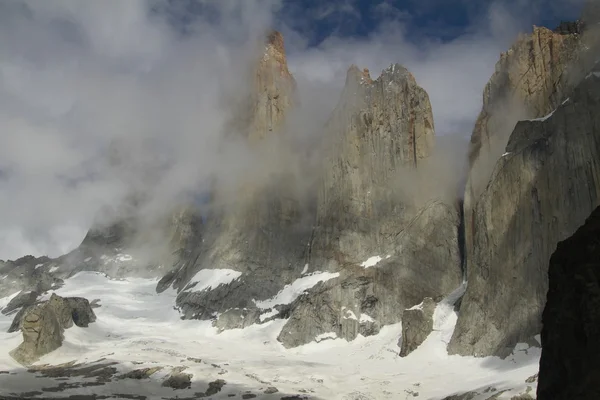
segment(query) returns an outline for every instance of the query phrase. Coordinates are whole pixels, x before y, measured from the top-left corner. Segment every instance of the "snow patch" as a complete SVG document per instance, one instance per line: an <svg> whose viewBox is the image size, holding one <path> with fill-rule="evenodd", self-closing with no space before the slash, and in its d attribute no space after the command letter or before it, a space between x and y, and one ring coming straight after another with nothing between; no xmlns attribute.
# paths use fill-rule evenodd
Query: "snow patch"
<svg viewBox="0 0 600 400"><path fill-rule="evenodd" d="M367 323L374 322L374 319L370 316L366 314L362 313L360 316L359 322L362 323Z"/></svg>
<svg viewBox="0 0 600 400"><path fill-rule="evenodd" d="M192 289L195 291L211 290L221 285L225 285L229 284L240 277L242 274L241 272L229 269L202 269L192 279L186 290ZM198 283L193 287L189 286L195 283Z"/></svg>
<svg viewBox="0 0 600 400"><path fill-rule="evenodd" d="M306 263L301 273L301 275L305 275L307 273L309 266L308 262L307 265Z"/></svg>
<svg viewBox="0 0 600 400"><path fill-rule="evenodd" d="M506 152L502 154L502 158L503 157L507 156L511 154L510 152Z"/></svg>
<svg viewBox="0 0 600 400"><path fill-rule="evenodd" d="M117 254L117 256L115 258L116 261L121 262L126 262L134 260L132 259L134 258L130 255L126 254Z"/></svg>
<svg viewBox="0 0 600 400"><path fill-rule="evenodd" d="M274 309L271 310L266 312L260 315L259 318L260 322L262 322L269 318L270 318L278 314L279 312L278 310Z"/></svg>
<svg viewBox="0 0 600 400"><path fill-rule="evenodd" d="M529 121L533 121L542 122L547 120L555 113L558 108L554 110L547 115L543 117L534 119L529 119ZM562 102L561 105L561 106L565 104L570 101L570 98L568 98Z"/></svg>
<svg viewBox="0 0 600 400"><path fill-rule="evenodd" d="M318 335L314 338L317 343L321 342L325 340L333 339L337 339L337 334L334 332L326 332L328 333L323 333Z"/></svg>
<svg viewBox="0 0 600 400"><path fill-rule="evenodd" d="M88 262L93 258L91 257L86 257L88 258L84 259L84 262Z"/></svg>
<svg viewBox="0 0 600 400"><path fill-rule="evenodd" d="M345 319L349 319L358 320L357 316L356 315L353 311L346 308L347 307L342 307L343 318Z"/></svg>
<svg viewBox="0 0 600 400"><path fill-rule="evenodd" d="M367 260L361 264L362 267L367 268L375 266L381 261L383 260L382 257L378 256L374 256L372 257L371 257Z"/></svg>
<svg viewBox="0 0 600 400"><path fill-rule="evenodd" d="M440 399L453 394L494 387L497 392L508 390L500 398L508 399L526 391L529 385L534 394L537 382L525 383L526 379L538 372L541 349L533 348L517 352L504 360L494 357L485 358L449 356L446 349L447 339L454 329L456 314L453 305L464 291L464 286L437 305L434 317L434 330L421 346L405 358L398 357L398 339L401 333L401 324L384 326L377 335L366 337L360 335L350 343L331 332L318 335L313 342L293 349L286 349L276 340L287 320L279 319L241 329L219 331L208 321L182 320L174 307L177 292L171 288L160 294L156 293L156 280L132 278L112 280L100 273L81 272L70 278L55 292L62 296L76 296L102 300L102 306L94 310L98 319L87 328L73 327L65 331L65 342L59 349L43 357L37 364L58 364L71 361L87 363L103 358L116 362L117 370L165 366L164 370L141 382L131 380L110 382L93 388L98 395L113 397L117 393L144 395L150 399L174 397L172 389L161 387L161 382L172 366L186 367L186 373L193 374L191 391L182 390L182 397L191 397L199 384L222 378L256 393L269 382L283 393L298 393L298 388L310 388L315 398L330 399L359 398L352 393L362 393L366 399L395 399L414 398L408 391L419 392L417 399ZM0 394L30 392L57 385L55 381L28 373L7 354L23 340L20 332L6 333L13 317L0 314L0 371L13 371L18 375L0 374ZM240 391L226 385L216 398L226 398L231 393L240 396ZM69 390L67 395L90 395L90 387ZM0 308L8 303L16 294L0 299ZM226 372L224 378L213 365L221 365ZM186 357L202 358L201 364ZM478 400L486 398L487 394L473 398ZM361 313L360 320L371 318Z"/></svg>
<svg viewBox="0 0 600 400"><path fill-rule="evenodd" d="M423 305L424 307L423 300L422 302L418 304L413 306L413 307L406 309L407 310L423 310Z"/></svg>
<svg viewBox="0 0 600 400"><path fill-rule="evenodd" d="M38 264L33 268L36 269L37 269L43 266L45 264L41 263L43 264Z"/></svg>
<svg viewBox="0 0 600 400"><path fill-rule="evenodd" d="M337 273L320 272L315 272L301 278L297 279L292 283L286 286L276 295L272 298L261 301L254 300L257 307L263 309L268 309L280 304L290 304L297 298L306 291L310 289L320 282L324 282L337 277L341 274Z"/></svg>
<svg viewBox="0 0 600 400"><path fill-rule="evenodd" d="M50 273L57 271L59 268L58 266L53 266L55 267L51 267L49 270Z"/></svg>

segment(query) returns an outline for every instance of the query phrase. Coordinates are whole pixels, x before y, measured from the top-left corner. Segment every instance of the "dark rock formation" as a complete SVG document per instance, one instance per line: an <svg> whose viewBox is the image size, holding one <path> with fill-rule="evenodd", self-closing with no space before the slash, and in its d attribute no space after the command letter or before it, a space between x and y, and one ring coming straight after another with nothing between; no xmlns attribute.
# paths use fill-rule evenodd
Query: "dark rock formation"
<svg viewBox="0 0 600 400"><path fill-rule="evenodd" d="M557 243L573 233L600 201L600 75L597 70L588 75L555 111L541 119L519 122L510 138L505 154L497 163L487 186L479 197L473 209L469 227L471 243L468 247L468 287L462 302L457 326L449 346L449 352L467 355L507 355L515 344L539 333L541 329L541 315L548 287L547 264Z"/></svg>
<svg viewBox="0 0 600 400"><path fill-rule="evenodd" d="M547 301L543 314L542 347L537 398L543 400L600 399L600 308L600 208L595 209L582 227L577 230L573 236L559 243L549 262L549 289L547 295Z"/></svg>
<svg viewBox="0 0 600 400"><path fill-rule="evenodd" d="M435 310L436 304L431 298L427 298L419 305L411 308L404 311L402 318L402 331L400 356L405 357L421 345L433 330L433 315Z"/></svg>
<svg viewBox="0 0 600 400"><path fill-rule="evenodd" d="M23 335L23 343L9 353L20 364L28 365L34 362L42 356L59 348L62 344L64 337L63 332L75 324L80 327L87 327L89 323L94 322L96 317L87 300L83 298L63 298L57 295L53 294L49 300L23 309L24 311L16 315L13 324L19 326Z"/></svg>

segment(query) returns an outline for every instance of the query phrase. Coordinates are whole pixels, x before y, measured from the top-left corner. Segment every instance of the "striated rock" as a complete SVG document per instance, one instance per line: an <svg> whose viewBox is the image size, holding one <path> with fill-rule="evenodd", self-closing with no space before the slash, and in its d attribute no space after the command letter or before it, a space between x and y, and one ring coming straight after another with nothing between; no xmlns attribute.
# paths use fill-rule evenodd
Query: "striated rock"
<svg viewBox="0 0 600 400"><path fill-rule="evenodd" d="M334 337L352 340L359 334L367 336L377 333L382 326L399 322L405 308L420 303L424 297L439 299L458 287L462 277L458 240L459 213L456 207L446 202L439 193L428 191L418 183L427 180L418 174L422 165L423 172L434 145L433 119L428 96L417 84L411 73L396 63L385 70L378 79L372 80L368 72L353 66L349 69L343 94L326 128L326 156L318 198L317 225L311 238L308 263L315 270L340 271L340 277L315 286L291 305L288 320L277 339L288 348L324 338ZM368 269L364 262L375 257L380 261Z"/></svg>
<svg viewBox="0 0 600 400"><path fill-rule="evenodd" d="M450 353L466 355L507 355L516 343L524 342L541 331L541 317L548 287L547 264L557 243L571 235L600 202L600 71L597 69L586 77L554 112L541 119L519 122L510 138L505 155L498 161L489 182L476 203L471 224L471 242L468 248L468 287L462 302L457 325L448 348Z"/></svg>
<svg viewBox="0 0 600 400"><path fill-rule="evenodd" d="M483 107L472 134L469 159L472 169L479 165L475 164L480 158L503 148L516 122L521 119L542 117L557 107L560 103L566 91L571 88L560 88L561 77L572 59L576 57L580 38L578 33L567 33L534 26L532 34L521 34L515 44L506 52L501 54L494 73L484 89L483 98ZM481 164L487 165L487 175L491 172L497 154L492 154L491 167L489 162ZM488 176L483 176L481 180L472 184L484 184Z"/></svg>
<svg viewBox="0 0 600 400"><path fill-rule="evenodd" d="M431 153L434 142L434 129L432 111L427 93L418 85L410 72L396 63L383 71L378 80L372 81L367 71L360 71L355 65L349 69L344 90L340 100L326 128L326 157L323 168L323 176L318 198L317 227L311 242L311 264L330 264L330 268L337 268L351 264L359 264L374 255L393 254L397 248L394 238L417 213L414 203L417 195L416 184L407 190L408 171L415 168Z"/></svg>
<svg viewBox="0 0 600 400"><path fill-rule="evenodd" d="M436 304L431 298L427 298L419 305L405 310L402 317L402 331L400 356L405 357L421 345L433 330L433 315L435 310Z"/></svg>
<svg viewBox="0 0 600 400"><path fill-rule="evenodd" d="M475 208L478 200L489 181L494 166L503 153L509 138L518 120L543 117L559 106L565 96L575 85L567 79L565 72L571 63L577 56L580 45L580 34L554 31L541 27L534 27L531 34L521 35L516 42L506 53L502 53L494 73L483 91L483 106L472 133L469 149L469 167L464 198L465 234L467 270L474 250L473 238L476 222Z"/></svg>
<svg viewBox="0 0 600 400"><path fill-rule="evenodd" d="M31 306L14 318L23 333L23 343L9 353L15 360L24 365L29 365L37 360L42 356L59 348L62 344L64 337L63 333L65 329L72 327L74 322L81 327L87 327L89 323L94 322L96 317L87 300L83 298L62 298L54 293L48 301Z"/></svg>
<svg viewBox="0 0 600 400"><path fill-rule="evenodd" d="M596 208L574 235L559 243L549 262L549 289L547 295L547 302L543 312L542 347L537 398L541 400L592 399L600 398L600 345L597 340L600 335L600 208Z"/></svg>

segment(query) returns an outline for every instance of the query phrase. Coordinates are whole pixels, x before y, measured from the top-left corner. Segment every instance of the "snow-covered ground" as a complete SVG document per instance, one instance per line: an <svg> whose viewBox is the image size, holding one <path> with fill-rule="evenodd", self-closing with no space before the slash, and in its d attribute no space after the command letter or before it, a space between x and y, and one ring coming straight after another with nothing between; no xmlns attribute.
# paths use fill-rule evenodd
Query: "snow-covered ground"
<svg viewBox="0 0 600 400"><path fill-rule="evenodd" d="M485 399L506 389L511 389L497 398L507 398L528 391L535 397L535 383L525 383L526 379L537 372L540 349L520 346L516 354L506 359L449 356L445 349L457 319L450 300L439 304L435 313L435 330L421 347L404 359L399 357L398 341L401 331L400 324L386 327L376 337L361 337L350 343L340 339L327 339L289 350L279 344L276 338L285 321L277 320L239 330L230 330L219 334L209 322L181 320L174 307L176 292L155 293L156 281L139 279L110 280L98 273L80 273L55 292L63 296L78 296L100 300L101 307L95 309L98 320L87 328L72 327L65 332L65 342L62 347L42 358L37 364L57 364L73 361L89 363L102 359L113 362L120 373L146 367L158 366L165 367L147 380L116 380L99 386L81 387L61 392L44 392L40 397L67 397L74 394L130 394L143 395L150 399L194 397L194 393L207 391L208 383L222 378L226 384L219 393L208 398L242 398L242 394L256 394L258 399L279 399L297 394L312 399L440 399L451 394L493 388L473 399ZM59 384L53 378L37 377L12 360L8 353L21 342L21 333L5 333L12 318L0 314L0 396L35 391ZM161 387L161 383L172 367L186 366L185 373L193 374L191 390L177 390ZM279 390L274 394L263 394L269 386ZM0 307L5 306L9 299L0 299Z"/></svg>

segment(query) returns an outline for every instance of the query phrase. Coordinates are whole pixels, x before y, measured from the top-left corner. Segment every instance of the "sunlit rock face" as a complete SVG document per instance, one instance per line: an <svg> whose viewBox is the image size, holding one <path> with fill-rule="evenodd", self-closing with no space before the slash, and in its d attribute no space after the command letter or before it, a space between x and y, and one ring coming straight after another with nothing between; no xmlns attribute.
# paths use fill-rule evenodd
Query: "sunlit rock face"
<svg viewBox="0 0 600 400"><path fill-rule="evenodd" d="M574 233L600 201L599 136L600 121L598 115L600 90L597 66L587 70L585 75L580 74L581 68L586 65L586 51L597 51L578 47L580 43L590 44L590 36L558 38L556 33L545 32L564 47L567 43L575 49L565 48L563 52L576 52L572 59L574 63L561 68L570 76L544 79L550 82L566 82L564 86L542 93L549 96L545 102L532 91L528 104L537 105L536 110L547 114L518 122L511 134L503 153L495 164L489 179L476 196L474 191L465 199L466 244L468 288L463 299L456 329L448 348L450 352L465 355L507 355L516 343L524 342L541 331L541 318L548 288L547 265L557 243ZM549 62L553 67L538 68L537 63L531 63L527 69L550 72L561 66L560 58ZM560 49L553 49L553 56L560 57ZM568 90L579 76L576 86Z"/></svg>

